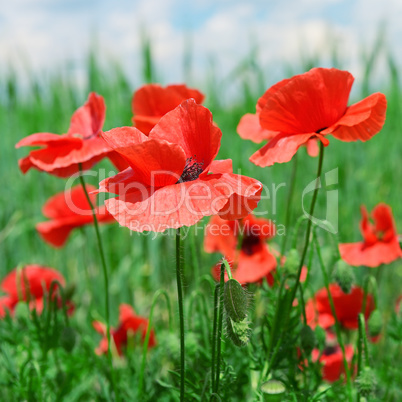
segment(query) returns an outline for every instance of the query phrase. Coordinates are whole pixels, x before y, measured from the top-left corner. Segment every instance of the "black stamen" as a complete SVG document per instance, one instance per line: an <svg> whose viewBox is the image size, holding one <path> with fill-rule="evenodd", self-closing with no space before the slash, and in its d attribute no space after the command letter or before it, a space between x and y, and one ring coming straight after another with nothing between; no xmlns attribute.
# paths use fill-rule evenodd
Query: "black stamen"
<svg viewBox="0 0 402 402"><path fill-rule="evenodd" d="M260 237L252 234L246 234L243 238L242 245L241 243L241 248L244 253L248 255L252 255L254 251L254 247L260 244Z"/></svg>
<svg viewBox="0 0 402 402"><path fill-rule="evenodd" d="M199 176L202 173L203 169L202 167L204 163L202 162L197 162L195 158L197 157L195 156L186 159L186 163L182 174L180 178L177 183L180 183L197 180Z"/></svg>

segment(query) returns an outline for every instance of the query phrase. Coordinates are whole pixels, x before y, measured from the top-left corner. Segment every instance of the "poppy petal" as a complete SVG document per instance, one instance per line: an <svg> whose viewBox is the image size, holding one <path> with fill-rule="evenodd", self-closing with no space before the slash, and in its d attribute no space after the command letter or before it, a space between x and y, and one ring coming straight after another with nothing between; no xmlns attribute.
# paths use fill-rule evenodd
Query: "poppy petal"
<svg viewBox="0 0 402 402"><path fill-rule="evenodd" d="M35 133L24 138L17 143L14 147L19 148L25 146L44 146L48 145L67 146L80 147L82 140L79 138L69 137L65 135L61 135L50 133Z"/></svg>
<svg viewBox="0 0 402 402"><path fill-rule="evenodd" d="M232 160L230 159L227 159L223 160L214 160L211 164L209 170L211 172L214 174L233 173L233 167Z"/></svg>
<svg viewBox="0 0 402 402"><path fill-rule="evenodd" d="M163 140L180 145L184 151L187 158L192 158L198 162L203 164L203 171L208 171L209 166L216 156L219 149L222 134L219 128L213 124L211 111L196 103L194 99L189 99L162 117L158 124L150 132L149 137L158 141Z"/></svg>
<svg viewBox="0 0 402 402"><path fill-rule="evenodd" d="M87 102L82 106L76 110L72 116L69 129L67 134L72 136L76 134L85 138L97 135L101 132L105 120L106 106L103 97L93 92L89 94Z"/></svg>
<svg viewBox="0 0 402 402"><path fill-rule="evenodd" d="M273 131L267 130L262 128L260 124L259 115L257 114L249 114L251 113L243 115L237 127L237 132L242 139L250 140L256 143L259 143L263 141L271 138L278 134L278 131Z"/></svg>
<svg viewBox="0 0 402 402"><path fill-rule="evenodd" d="M268 94L265 104L260 114L260 122L262 127L269 130L290 134L300 134L316 132L333 125L342 117L346 110L349 94L354 80L352 75L346 71L334 69L314 68L308 72L294 77L272 94Z"/></svg>
<svg viewBox="0 0 402 402"><path fill-rule="evenodd" d="M375 93L355 104L348 107L345 114L332 126L322 131L323 134L331 133L336 138L346 142L359 140L363 141L367 141L380 131L384 124L386 115L387 103L385 95L379 93Z"/></svg>
<svg viewBox="0 0 402 402"><path fill-rule="evenodd" d="M285 134L281 133L268 142L267 144L256 152L250 157L250 161L258 166L263 167L271 166L275 163L282 163L290 161L297 151L300 146L304 145L307 141L316 136L316 133L302 134L289 136Z"/></svg>

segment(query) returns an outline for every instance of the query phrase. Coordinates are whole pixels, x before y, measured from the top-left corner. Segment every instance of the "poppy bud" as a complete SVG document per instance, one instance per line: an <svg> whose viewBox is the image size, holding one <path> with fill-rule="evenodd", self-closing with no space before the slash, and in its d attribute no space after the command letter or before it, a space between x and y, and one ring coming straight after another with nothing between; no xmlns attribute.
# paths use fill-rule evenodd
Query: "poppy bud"
<svg viewBox="0 0 402 402"><path fill-rule="evenodd" d="M380 311L377 309L372 312L368 321L368 332L370 337L374 337L378 336L381 332L382 328L382 317Z"/></svg>
<svg viewBox="0 0 402 402"><path fill-rule="evenodd" d="M249 340L250 329L248 325L248 322L244 320L240 322L236 322L232 320L229 316L226 316L226 334L236 346L241 347L245 346Z"/></svg>
<svg viewBox="0 0 402 402"><path fill-rule="evenodd" d="M262 384L260 389L263 395L264 401L276 402L277 401L282 401L286 391L286 387L285 386L281 381L275 380L272 379Z"/></svg>
<svg viewBox="0 0 402 402"><path fill-rule="evenodd" d="M301 345L303 350L309 355L312 351L317 343L317 339L316 335L309 325L304 325L301 330L300 333Z"/></svg>
<svg viewBox="0 0 402 402"><path fill-rule="evenodd" d="M248 302L248 296L246 291L240 284L237 280L233 279L229 279L225 284L224 288L223 301L226 314L235 322L238 323L242 321L246 318L247 314Z"/></svg>
<svg viewBox="0 0 402 402"><path fill-rule="evenodd" d="M299 252L295 249L291 249L288 253L286 257L286 259L284 263L283 268L288 276L294 276L297 274L300 262L300 257Z"/></svg>
<svg viewBox="0 0 402 402"><path fill-rule="evenodd" d="M75 345L76 339L76 335L75 330L71 327L64 327L61 333L60 338L60 344L67 352L71 352Z"/></svg>
<svg viewBox="0 0 402 402"><path fill-rule="evenodd" d="M367 397L371 395L374 391L376 386L376 381L374 373L370 367L364 367L363 369L357 378L355 382L356 382L358 390L363 397Z"/></svg>
<svg viewBox="0 0 402 402"><path fill-rule="evenodd" d="M339 285L343 292L347 294L350 293L353 284L355 279L352 267L346 263L342 260L339 260L335 265L333 273L333 278L335 282Z"/></svg>

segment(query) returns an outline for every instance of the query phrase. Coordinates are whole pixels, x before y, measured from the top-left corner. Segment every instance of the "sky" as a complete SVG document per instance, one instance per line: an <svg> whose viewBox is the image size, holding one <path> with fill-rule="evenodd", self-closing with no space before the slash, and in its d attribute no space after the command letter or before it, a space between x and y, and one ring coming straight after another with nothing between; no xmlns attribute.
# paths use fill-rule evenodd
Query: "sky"
<svg viewBox="0 0 402 402"><path fill-rule="evenodd" d="M319 55L321 65L330 66L332 62L331 56L335 44L343 68L347 69L357 76L362 74L362 59L371 49L381 26L385 29L385 40L381 48L382 54L376 70L377 78L385 74L385 60L390 52L402 66L402 0L260 0L250 1L228 0L207 0L191 2L182 0L108 0L0 0L0 70L14 70L20 75L34 72L38 77L58 70L79 77L84 71L89 49L96 43L97 55L100 60L116 60L121 64L133 82L139 84L141 67L141 33L145 33L151 41L153 57L156 63L159 80L164 83L183 82L185 78L183 71L183 59L184 49L191 49L193 78L204 76L213 59L215 67L223 80L254 48L259 50L254 56L261 67L271 72L275 81L284 77L284 65L301 66L301 61Z"/></svg>

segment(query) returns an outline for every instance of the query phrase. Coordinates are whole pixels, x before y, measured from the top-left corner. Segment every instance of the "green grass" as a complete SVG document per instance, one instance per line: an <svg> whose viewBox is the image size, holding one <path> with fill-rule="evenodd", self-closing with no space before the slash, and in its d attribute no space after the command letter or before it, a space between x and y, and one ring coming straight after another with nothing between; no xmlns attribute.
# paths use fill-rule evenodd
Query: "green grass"
<svg viewBox="0 0 402 402"><path fill-rule="evenodd" d="M44 358L39 342L35 337L37 330L25 311L20 311L16 322L0 321L0 389L4 400L109 400L110 394L106 357L99 358L92 352L100 339L91 326L92 319L104 319L103 284L93 227L75 231L64 249L53 249L41 240L35 230L35 224L44 220L40 208L50 196L64 189L65 181L33 170L24 175L18 169L18 158L26 155L27 149L15 150L15 142L34 132L66 132L72 112L84 102L89 91L95 91L104 96L107 107L107 117L104 129L131 124L131 96L136 89L117 63L111 63L110 68L100 68L94 52L88 58L88 87L80 89L70 78L55 74L45 80L32 77L29 88L21 89L14 74L0 77L0 125L2 129L0 144L0 278L20 264L39 263L62 271L68 284L74 284L76 289L73 299L77 307L70 324L76 330L77 342L72 354L56 346ZM393 58L389 57L387 83L377 88L370 80L376 53L367 56L363 85L355 100L359 100L369 92L383 91L388 97L387 121L382 132L366 143L343 143L333 139L325 154L324 172L339 168L339 237L342 242L359 241L360 205L365 204L370 211L380 201L392 206L397 226L402 230L401 176L402 128L400 74ZM212 67L204 79L192 83L206 94L206 102L223 134L219 159L232 158L235 171L259 179L271 190L274 184L286 183L287 187L278 190L277 211L274 215L272 200L263 200L258 210L269 209L268 217L280 224L284 222L285 204L291 169L291 163L260 169L247 160L260 145L240 139L235 128L244 112L254 112L257 99L272 82L268 71L261 71L251 56L240 63L224 81L218 81ZM112 326L116 324L119 304L124 302L133 305L138 314L148 316L153 295L159 289L167 290L175 304L174 233L155 236L133 233L115 224L101 227L109 265ZM175 373L179 367L176 313L174 333L168 331L168 317L165 305L159 301L154 314L154 325L159 346L150 352L147 367L145 400L170 400L178 394L170 387L179 385ZM231 401L253 398L257 373L250 368L259 364L248 357L257 355L254 344L248 348L238 349L224 343L224 373L222 387ZM185 294L187 299L186 312L189 326L188 301L196 289L201 289L212 318L212 289L198 281L202 275L209 275L211 267L218 261L219 255L206 254L203 250L203 236L197 235L194 242L201 269L194 266L189 237L184 243ZM187 359L190 384L194 398L200 395L208 368L209 344L203 339L202 312L192 320L193 331L187 331ZM379 381L378 397L396 401L402 397L401 380L393 354L398 348L391 341L389 345L370 346ZM391 318L395 298L401 291L402 269L400 261L384 268L380 292L380 305L386 320ZM118 382L124 400L135 400L142 348L136 346L127 360L117 362ZM292 212L293 222L302 214L301 195L304 188L314 178L317 161L301 150ZM152 60L151 46L144 36L144 76L136 82L151 82L158 74ZM313 289L324 286L315 261L311 269ZM317 216L323 216L326 200L324 194L319 194ZM234 85L242 89L230 102L224 102ZM367 270L360 269L357 273L359 282ZM104 161L100 166L109 170L113 167ZM99 181L95 176L90 182L96 186ZM329 238L322 234L322 240L326 245ZM335 396L340 383L333 390Z"/></svg>

